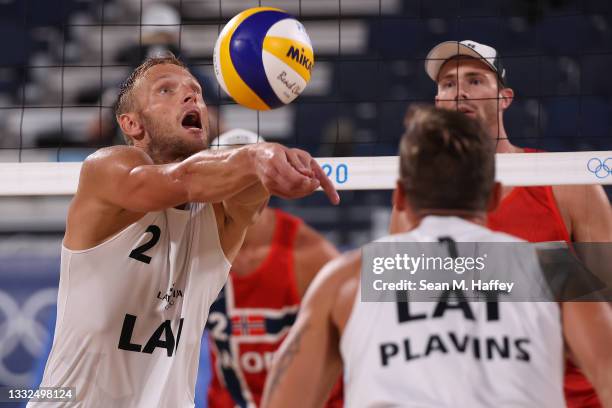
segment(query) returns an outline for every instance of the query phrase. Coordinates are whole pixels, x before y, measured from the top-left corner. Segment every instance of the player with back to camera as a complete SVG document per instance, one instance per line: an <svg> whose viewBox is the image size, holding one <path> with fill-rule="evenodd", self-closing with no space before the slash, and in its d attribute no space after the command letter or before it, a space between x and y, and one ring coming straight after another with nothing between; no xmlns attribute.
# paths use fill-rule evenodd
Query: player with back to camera
<svg viewBox="0 0 612 408"><path fill-rule="evenodd" d="M488 217L488 226L494 230L505 232L532 242L562 241L571 242L612 242L612 210L602 187L598 185L569 185L565 186L542 186L503 188L501 204ZM448 41L437 45L429 52L425 62L425 69L428 75L437 85L435 103L437 107L459 111L479 121L496 143L496 153L531 153L537 150L518 147L510 142L504 126L504 114L513 101L514 92L507 84L507 73L497 50L489 46L472 41ZM570 357L567 361L565 384L566 401L570 407L600 406L592 387ZM394 224L407 226L407 221L397 212L393 212Z"/></svg>
<svg viewBox="0 0 612 408"><path fill-rule="evenodd" d="M276 357L266 385L263 407L312 407L324 400L332 379L344 368L344 403L349 407L487 407L508 406L557 408L563 405L563 339L593 379L602 400L612 407L612 357L608 340L612 334L612 312L605 303L595 302L585 304L548 302L468 302L457 299L434 302L365 302L360 300L361 251L353 251L333 260L317 275L304 299L296 322ZM412 227L404 233L384 238L382 242L438 242L444 239L459 242L525 242L517 238L485 228L488 213L499 201L502 186L495 182L494 147L489 136L477 122L457 112L432 108L412 110L406 120L406 131L400 143L400 176L394 194L394 204L406 217ZM487 356L485 338L521 339L509 353ZM531 276L541 271L535 264L508 261L509 265L535 269L521 271L521 276ZM488 314L489 303L496 304L497 314Z"/></svg>
<svg viewBox="0 0 612 408"><path fill-rule="evenodd" d="M211 307L207 325L210 343L212 367L212 379L208 392L208 406L217 408L241 406L259 406L266 378L273 354L277 350L296 317L300 301L311 281L324 264L339 255L331 243L300 219L283 211L266 206L253 225L248 228L243 245L233 263L228 281ZM262 142L262 138L252 132L242 129L234 129L224 133L211 142L211 148L227 149ZM333 407L342 407L341 381L326 406Z"/></svg>
<svg viewBox="0 0 612 408"><path fill-rule="evenodd" d="M247 228L272 194L287 198L297 198L310 194L321 185L334 204L340 199L316 161L305 152L267 143L226 151L207 151L207 112L200 85L179 60L172 56L149 59L133 71L122 87L117 101L116 116L129 146L115 146L98 150L83 162L77 191L68 211L66 233L63 241L56 330L41 387L76 387L76 402L66 405L81 407L188 407L193 405L200 341L210 306L225 283L232 261L240 248Z"/></svg>
<svg viewBox="0 0 612 408"><path fill-rule="evenodd" d="M612 242L612 212L608 198L600 185L569 185L565 186L543 186L504 188L499 208L488 215L488 226L494 230L508 233L532 242L560 241L591 242ZM425 62L425 69L428 75L437 84L436 107L457 110L479 121L491 137L496 139L496 153L530 153L536 150L514 146L509 140L504 125L504 114L513 101L514 91L507 86L507 74L497 50L489 46L468 40L459 42L450 40L437 45L429 53ZM565 390L567 402L570 407L600 406L593 389L572 360L567 359ZM610 279L600 275L610 283ZM603 273L609 277L609 271Z"/></svg>

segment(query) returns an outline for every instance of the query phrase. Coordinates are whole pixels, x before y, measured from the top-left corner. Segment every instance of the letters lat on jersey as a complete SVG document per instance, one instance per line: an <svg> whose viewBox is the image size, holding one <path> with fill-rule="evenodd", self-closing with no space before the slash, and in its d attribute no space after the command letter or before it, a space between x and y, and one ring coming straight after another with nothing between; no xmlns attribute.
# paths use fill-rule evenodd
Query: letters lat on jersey
<svg viewBox="0 0 612 408"><path fill-rule="evenodd" d="M173 333L170 320L165 320L151 335L145 346L132 342L132 337L137 318L136 315L126 314L124 320L118 345L118 348L122 350L152 354L155 348L166 348L168 357L172 357L173 353L178 349L179 342L182 330L184 318L180 319L176 337Z"/></svg>

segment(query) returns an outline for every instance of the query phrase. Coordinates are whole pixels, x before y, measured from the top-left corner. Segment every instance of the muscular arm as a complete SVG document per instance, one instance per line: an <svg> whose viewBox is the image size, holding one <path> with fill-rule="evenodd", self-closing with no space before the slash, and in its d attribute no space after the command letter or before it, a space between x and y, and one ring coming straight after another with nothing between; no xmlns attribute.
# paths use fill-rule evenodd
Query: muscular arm
<svg viewBox="0 0 612 408"><path fill-rule="evenodd" d="M569 220L569 227L573 240L577 242L612 242L612 209L609 201L602 187L598 185L579 185L577 186L555 186L553 189L556 198L562 210L567 213Z"/></svg>
<svg viewBox="0 0 612 408"><path fill-rule="evenodd" d="M231 152L203 152L193 156L182 162L163 165L155 165L147 154L138 148L123 146L116 146L100 150L88 157L83 164L76 195L69 209L66 234L64 242L71 249L83 249L92 247L141 217L148 212L176 206L191 201L220 201L258 182L257 175L254 170L247 150Z"/></svg>
<svg viewBox="0 0 612 408"><path fill-rule="evenodd" d="M86 159L82 168L77 194L78 198L90 198L98 200L102 203L120 210L143 213L174 207L187 202L217 202L227 199L259 181L258 176L254 168L253 157L248 148L240 149L231 152L205 151L196 154L181 162L161 165L155 165L144 151L137 148L124 146L115 146L98 151Z"/></svg>
<svg viewBox="0 0 612 408"><path fill-rule="evenodd" d="M602 187L598 185L580 185L578 186L555 186L553 189L560 208L565 216L573 241L579 243L574 248L578 256L592 273L605 283L608 289L606 297L610 297L612 286L612 242L612 207Z"/></svg>
<svg viewBox="0 0 612 408"><path fill-rule="evenodd" d="M216 202L229 201L245 199L240 194L251 195L257 184L265 186L265 196L268 192L284 197L297 198L310 193L321 184L334 202L338 201L337 194L319 167L304 170L304 166L293 157L295 153L275 144L259 144L229 151L202 151L178 163L155 165L143 151L135 147L117 146L100 150L89 157L83 164L78 189L69 211L65 244L72 249L85 249L97 244L149 212L177 206L187 202ZM229 210L229 221L217 218L220 235L228 231L228 225L247 227L243 213ZM256 212L257 205L251 202L241 207L244 212ZM263 198L264 190L259 190L256 198ZM230 246L240 245L233 239Z"/></svg>
<svg viewBox="0 0 612 408"><path fill-rule="evenodd" d="M296 322L291 329L289 335L275 355L273 365L267 377L262 403L262 408L307 407L322 407L342 370L342 363L339 346L340 336L350 313L356 291L354 283L358 277L359 253L352 253L340 257L327 264L315 278L305 296Z"/></svg>
<svg viewBox="0 0 612 408"><path fill-rule="evenodd" d="M263 210L268 201L270 193L262 183L257 182L227 200L223 201L223 217L219 216L219 211L217 207L217 225L223 224L220 234L222 246L228 259L233 260L238 253L245 237L247 227L253 224L256 218ZM271 167L259 169L265 176L283 184L283 188L291 191L291 195L286 198L294 198L302 195L299 191L303 188L302 181L298 179L292 181L289 171L293 171L300 176L305 175L318 182L320 181L323 188L334 202L336 194L331 184L317 163L307 153L293 149L278 153L284 155L283 159L290 165L289 169ZM319 269L323 264L318 264ZM274 189L279 191L279 187Z"/></svg>
<svg viewBox="0 0 612 408"><path fill-rule="evenodd" d="M229 199L215 205L215 210L221 243L228 261L233 262L239 251L246 235L247 228L255 222L257 216L263 211L270 197L269 193L261 183L256 183Z"/></svg>
<svg viewBox="0 0 612 408"><path fill-rule="evenodd" d="M594 387L600 400L604 407L612 407L612 350L610 346L612 339L612 311L606 302L567 302L562 305L564 337L573 357L584 372Z"/></svg>

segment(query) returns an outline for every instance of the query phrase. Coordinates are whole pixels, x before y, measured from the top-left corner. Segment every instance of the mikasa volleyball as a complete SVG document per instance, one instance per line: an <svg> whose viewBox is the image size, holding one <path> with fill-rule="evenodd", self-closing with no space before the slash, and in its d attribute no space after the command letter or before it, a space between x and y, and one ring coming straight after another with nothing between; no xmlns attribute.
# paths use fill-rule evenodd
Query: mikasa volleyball
<svg viewBox="0 0 612 408"><path fill-rule="evenodd" d="M214 55L214 71L220 85L237 103L251 109L260 110L267 110L280 107L293 101L304 89L310 78L314 62L314 55L310 39L302 24L289 14L279 9L267 7L256 7L244 11L232 18L222 30L215 46Z"/></svg>

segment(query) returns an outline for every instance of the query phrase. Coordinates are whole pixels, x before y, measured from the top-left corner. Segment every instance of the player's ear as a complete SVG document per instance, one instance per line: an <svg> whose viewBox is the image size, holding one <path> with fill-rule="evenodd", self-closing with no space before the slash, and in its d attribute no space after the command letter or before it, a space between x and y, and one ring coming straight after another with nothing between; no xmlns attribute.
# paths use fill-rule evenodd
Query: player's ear
<svg viewBox="0 0 612 408"><path fill-rule="evenodd" d="M501 200L502 192L502 187L501 183L497 182L495 182L491 191L488 204L487 207L487 212L491 212L495 210L498 206Z"/></svg>
<svg viewBox="0 0 612 408"><path fill-rule="evenodd" d="M404 190L399 180L393 193L393 206L390 218L389 229L389 233L393 234L405 232L411 230L411 224L408 219L406 198L405 197Z"/></svg>
<svg viewBox="0 0 612 408"><path fill-rule="evenodd" d="M393 192L392 201L393 207L399 211L404 211L406 208L406 202L405 191L399 179L396 183L396 187Z"/></svg>
<svg viewBox="0 0 612 408"><path fill-rule="evenodd" d="M122 132L133 140L136 141L142 140L144 136L144 127L143 127L139 117L135 112L130 112L119 115L117 119Z"/></svg>
<svg viewBox="0 0 612 408"><path fill-rule="evenodd" d="M514 92L513 89L509 88L503 88L499 90L500 98L499 102L500 106L500 110L504 111L505 110L510 106L513 101L514 96Z"/></svg>

